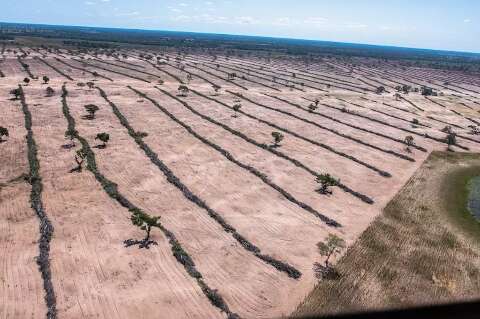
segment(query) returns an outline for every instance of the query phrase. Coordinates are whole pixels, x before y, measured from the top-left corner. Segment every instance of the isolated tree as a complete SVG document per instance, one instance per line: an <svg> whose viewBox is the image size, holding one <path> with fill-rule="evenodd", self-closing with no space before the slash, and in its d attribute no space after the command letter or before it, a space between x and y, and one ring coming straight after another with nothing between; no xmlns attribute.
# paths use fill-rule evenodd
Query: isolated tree
<svg viewBox="0 0 480 319"><path fill-rule="evenodd" d="M95 83L90 81L85 84L87 85L89 89L93 89L93 88L95 85Z"/></svg>
<svg viewBox="0 0 480 319"><path fill-rule="evenodd" d="M18 89L12 89L9 93L12 95L14 95L16 101L20 96L21 94L21 90L17 88Z"/></svg>
<svg viewBox="0 0 480 319"><path fill-rule="evenodd" d="M44 82L44 84L47 84L50 80L48 76L43 76L43 78L42 78Z"/></svg>
<svg viewBox="0 0 480 319"><path fill-rule="evenodd" d="M381 94L385 92L385 87L381 86L379 86L378 88L377 86L376 92L377 94Z"/></svg>
<svg viewBox="0 0 480 319"><path fill-rule="evenodd" d="M451 132L448 132L446 138L446 142L448 146L447 149L448 151L452 151L451 147L455 145L456 145L456 133L453 132L453 131L449 131Z"/></svg>
<svg viewBox="0 0 480 319"><path fill-rule="evenodd" d="M30 83L30 79L28 78L24 78L23 82L28 85Z"/></svg>
<svg viewBox="0 0 480 319"><path fill-rule="evenodd" d="M3 127L0 126L0 143L3 142L3 136L7 137L8 139L9 135L9 132L7 128Z"/></svg>
<svg viewBox="0 0 480 319"><path fill-rule="evenodd" d="M312 105L311 103L308 107L309 109L309 113L310 111L311 113L315 111L317 108L317 106L316 105L312 103Z"/></svg>
<svg viewBox="0 0 480 319"><path fill-rule="evenodd" d="M274 140L274 144L273 145L274 147L278 147L280 146L279 143L284 139L284 135L279 132L272 132L271 134Z"/></svg>
<svg viewBox="0 0 480 319"><path fill-rule="evenodd" d="M235 73L229 73L228 76L228 80L230 81L234 80L237 76L237 74Z"/></svg>
<svg viewBox="0 0 480 319"><path fill-rule="evenodd" d="M322 194L329 195L333 193L329 188L332 187L340 185L340 181L332 176L328 173L324 173L326 174L321 174L316 178L316 182L320 184L321 185L319 189L317 191Z"/></svg>
<svg viewBox="0 0 480 319"><path fill-rule="evenodd" d="M189 91L189 88L188 87L184 85L180 85L178 88L179 93L180 91L180 96L185 97L186 97Z"/></svg>
<svg viewBox="0 0 480 319"><path fill-rule="evenodd" d="M53 96L55 92L53 89L54 88L48 87L46 89L46 96L49 97Z"/></svg>
<svg viewBox="0 0 480 319"><path fill-rule="evenodd" d="M131 216L131 220L132 224L138 227L146 232L145 237L140 244L147 248L150 242L150 237L151 231L153 227L159 228L162 226L159 222L160 216L151 216L139 210L135 210Z"/></svg>
<svg viewBox="0 0 480 319"><path fill-rule="evenodd" d="M96 135L95 140L99 140L104 144L100 145L100 148L106 148L108 142L110 138L109 134L104 132Z"/></svg>
<svg viewBox="0 0 480 319"><path fill-rule="evenodd" d="M345 247L346 243L343 239L334 234L329 234L325 241L317 243L318 252L319 252L321 256L325 257L325 267L330 268L329 259L333 256L340 253Z"/></svg>
<svg viewBox="0 0 480 319"><path fill-rule="evenodd" d="M236 118L237 117L238 117L237 111L238 112L241 108L243 106L239 103L237 103L233 105L233 109L235 112L236 113L232 116Z"/></svg>
<svg viewBox="0 0 480 319"><path fill-rule="evenodd" d="M411 153L411 149L410 147L414 145L414 137L409 135L405 137L404 142L407 146L406 149L407 152Z"/></svg>
<svg viewBox="0 0 480 319"><path fill-rule="evenodd" d="M88 113L88 115L84 118L91 120L95 119L95 114L99 109L99 107L93 104L87 104L89 105L85 105L84 107Z"/></svg>
<svg viewBox="0 0 480 319"><path fill-rule="evenodd" d="M92 73L92 74L95 78L99 76L99 74L95 71L93 72Z"/></svg>
<svg viewBox="0 0 480 319"><path fill-rule="evenodd" d="M401 95L399 93L395 93L395 95L394 96L397 101L401 100Z"/></svg>
<svg viewBox="0 0 480 319"><path fill-rule="evenodd" d="M451 126L449 125L448 125L444 127L441 131L445 133L449 133L453 132L453 130Z"/></svg>
<svg viewBox="0 0 480 319"><path fill-rule="evenodd" d="M186 78L188 82L189 83L193 78L191 74L189 72L186 77Z"/></svg>
<svg viewBox="0 0 480 319"><path fill-rule="evenodd" d="M82 147L82 149L78 150L74 158L76 163L77 163L77 167L73 168L74 169L70 170L70 173L77 172L82 172L83 166L84 161L86 157L87 157L85 152Z"/></svg>
<svg viewBox="0 0 480 319"><path fill-rule="evenodd" d="M320 99L315 99L314 104L317 108L318 106L320 101L318 100Z"/></svg>
<svg viewBox="0 0 480 319"><path fill-rule="evenodd" d="M412 118L412 123L413 125L417 125L420 124L419 120L415 118L413 120Z"/></svg>

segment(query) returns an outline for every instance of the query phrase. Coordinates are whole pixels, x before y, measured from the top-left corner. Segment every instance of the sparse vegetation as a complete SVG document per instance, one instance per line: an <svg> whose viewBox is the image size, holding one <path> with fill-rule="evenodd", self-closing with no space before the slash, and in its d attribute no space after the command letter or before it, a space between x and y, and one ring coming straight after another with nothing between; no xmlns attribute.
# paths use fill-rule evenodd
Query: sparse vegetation
<svg viewBox="0 0 480 319"><path fill-rule="evenodd" d="M96 135L95 140L99 140L104 144L99 145L98 148L102 148L103 149L107 147L107 143L108 143L110 139L110 135L107 133L103 132Z"/></svg>
<svg viewBox="0 0 480 319"><path fill-rule="evenodd" d="M278 132L272 132L271 134L274 140L273 147L279 147L280 145L279 143L284 140L284 135L282 133Z"/></svg>
<svg viewBox="0 0 480 319"><path fill-rule="evenodd" d="M84 107L88 114L84 118L89 120L93 120L95 119L95 115L96 113L99 109L99 107L93 104L87 104L89 105L85 105Z"/></svg>
<svg viewBox="0 0 480 319"><path fill-rule="evenodd" d="M333 177L330 174L326 173L325 174L321 174L316 178L316 182L320 184L321 186L318 190L319 194L330 195L332 194L332 192L329 187L339 186L340 182L339 180Z"/></svg>
<svg viewBox="0 0 480 319"><path fill-rule="evenodd" d="M8 139L9 135L9 132L7 128L0 126L0 143L4 142L3 137L7 137Z"/></svg>
<svg viewBox="0 0 480 319"><path fill-rule="evenodd" d="M233 117L238 117L238 111L241 109L242 105L238 103L237 103L233 105L233 109L235 113L234 113Z"/></svg>
<svg viewBox="0 0 480 319"><path fill-rule="evenodd" d="M405 137L404 141L406 145L406 151L409 153L411 153L411 148L414 144L414 137L410 135L409 135Z"/></svg>

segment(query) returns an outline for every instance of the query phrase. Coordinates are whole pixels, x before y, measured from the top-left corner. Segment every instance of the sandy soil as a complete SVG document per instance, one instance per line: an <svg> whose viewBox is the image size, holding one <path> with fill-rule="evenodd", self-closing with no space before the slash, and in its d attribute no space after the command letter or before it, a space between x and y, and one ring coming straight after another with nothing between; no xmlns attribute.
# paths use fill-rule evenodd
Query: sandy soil
<svg viewBox="0 0 480 319"><path fill-rule="evenodd" d="M61 112L61 85L67 81L68 102L79 132L94 147L96 133L109 132L111 140L106 149L94 149L99 171L118 185L119 191L136 205L152 215L158 215L192 258L207 284L218 291L232 311L245 318L269 318L290 314L316 284L312 264L320 259L315 244L334 232L353 244L433 150L444 150L447 145L414 134L416 144L428 150L406 153L404 144L394 140L410 135L406 130L441 138L446 134L439 131L447 125L427 117L462 126L454 130L471 140L458 137L458 142L472 151L480 150L480 138L469 133L467 117L477 119L477 105L468 100L479 101L480 95L463 89L464 95L444 89L445 95L431 98L447 107L442 107L414 93L405 97L426 111L420 111L405 101L396 101L392 93L380 96L371 92L363 94L346 91L352 85L373 89L361 81L335 61L302 72L305 84L318 87L292 90L273 82L272 74L287 78L301 66L288 61L277 61L260 71L261 61L255 58L219 59L223 67L250 67L247 78L278 88L281 93L242 79L234 81L250 90L243 90L227 81L225 73L197 65L215 76L189 66L185 69L205 78L194 77L188 87L233 106L235 97L224 90L241 92L245 98L324 126L319 127L285 114L241 100L242 111L258 118L254 120L240 113L237 117L226 107L192 93L181 99L195 111L212 120L205 119L154 87L160 78L166 82L160 88L176 96L179 82L140 59L130 57L124 62L102 56L97 57L116 66L95 62L84 54L86 65L74 60L65 52L59 55L40 50L48 63L75 79L71 82L43 63L31 60L35 53L24 59L35 76L49 75L51 82L46 85L35 79L24 89L33 119L33 129L39 150L44 206L56 230L51 245L51 265L59 318L130 318L135 317L216 318L225 317L206 297L196 283L172 255L167 239L158 230L152 233L158 244L149 250L123 247L123 239L142 237L142 233L130 224L128 211L108 197L90 172L68 174L74 166L75 149L62 149L67 123ZM29 185L20 181L0 188L0 226L6 229L0 243L7 262L2 266L0 296L7 296L0 304L0 318L39 317L44 311L42 282L34 261L38 248L38 220L29 207ZM173 186L135 143L96 89L76 85L92 80L107 93L135 130L149 134L143 140L188 188L219 214L242 235L268 255L293 266L303 274L299 280L292 279L246 250L201 208L191 202ZM21 82L26 74L10 51L0 66L6 77L0 78L1 124L10 130L8 142L0 144L2 162L0 181L5 183L27 171L24 119L18 101L9 101L8 91ZM266 121L299 134L303 139L287 133L277 150L315 172L332 174L353 190L371 197L375 202L371 205L335 187L332 197L314 192L318 186L312 173L294 163L252 143L271 144L274 128L258 120ZM167 116L152 103L128 89L127 85L142 91L202 137L222 148L242 164L251 166L293 197L341 224L341 228L332 228L247 170L232 162ZM346 107L356 114L347 113L320 105L316 112L341 120L342 124L262 94L267 93L307 108L310 103L305 98L341 108ZM93 103L100 108L94 121L84 120L84 105ZM172 54L171 65L159 67L185 81L187 76L177 68ZM113 82L67 66L57 61L54 56L74 66L112 78ZM389 173L393 177L385 177L338 152ZM247 140L231 133L212 121L221 123L251 139ZM222 85L222 92L213 97L210 82ZM26 307L16 296L23 296L26 301L37 300L36 307ZM22 264L21 279L12 272L12 264ZM410 156L415 163L398 157L377 148ZM331 81L345 88L323 86L315 81ZM46 86L51 86L57 93L52 97L45 97ZM430 127L411 127L413 117ZM304 138L332 147L337 153L309 142ZM351 126L382 133L383 137L357 129ZM206 56L198 56L198 63L207 61ZM364 106L359 108L338 98ZM384 75L393 81L400 81L392 75ZM408 111L403 111L387 106L383 102ZM378 123L375 119L387 122L390 126ZM151 83L128 77L129 74ZM130 51L135 57L142 51ZM434 70L426 70L440 77Z"/></svg>

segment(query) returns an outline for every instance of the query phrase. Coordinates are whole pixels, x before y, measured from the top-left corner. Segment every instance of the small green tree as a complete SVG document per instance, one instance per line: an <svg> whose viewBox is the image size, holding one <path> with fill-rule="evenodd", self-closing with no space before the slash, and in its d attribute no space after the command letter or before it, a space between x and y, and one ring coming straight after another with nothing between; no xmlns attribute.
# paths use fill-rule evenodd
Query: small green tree
<svg viewBox="0 0 480 319"><path fill-rule="evenodd" d="M50 81L49 77L45 75L46 76L42 76L44 77L42 78L44 82L44 84L46 84Z"/></svg>
<svg viewBox="0 0 480 319"><path fill-rule="evenodd" d="M7 128L3 127L0 126L0 143L3 142L4 142L2 138L4 136L8 138L9 136L9 132Z"/></svg>
<svg viewBox="0 0 480 319"><path fill-rule="evenodd" d="M91 120L95 119L95 114L99 109L99 107L93 104L87 104L89 105L85 105L84 107L86 110L88 114L85 118Z"/></svg>
<svg viewBox="0 0 480 319"><path fill-rule="evenodd" d="M280 146L279 143L284 139L284 135L279 132L272 132L271 134L274 140L274 144L273 145L274 147L278 147Z"/></svg>
<svg viewBox="0 0 480 319"><path fill-rule="evenodd" d="M377 86L376 92L377 94L381 94L385 92L386 90L384 86L379 86L378 88Z"/></svg>
<svg viewBox="0 0 480 319"><path fill-rule="evenodd" d="M232 116L234 117L237 118L235 117L239 117L238 116L237 112L241 109L242 105L238 103L233 105L233 109L235 112L236 113Z"/></svg>
<svg viewBox="0 0 480 319"><path fill-rule="evenodd" d="M130 219L131 219L132 224L138 227L142 230L146 232L145 238L142 241L144 245L144 247L148 248L148 245L150 241L150 236L152 228L155 227L159 228L161 225L159 222L160 217L158 216L151 216L139 210L135 210L132 214Z"/></svg>
<svg viewBox="0 0 480 319"><path fill-rule="evenodd" d="M179 93L180 91L180 96L185 97L188 95L189 89L188 87L184 85L180 85L178 88Z"/></svg>
<svg viewBox="0 0 480 319"><path fill-rule="evenodd" d="M407 152L411 153L411 146L415 145L414 144L414 137L409 135L405 137L404 142L407 145L406 150Z"/></svg>
<svg viewBox="0 0 480 319"><path fill-rule="evenodd" d="M24 78L23 82L27 85L30 83L30 79L28 78Z"/></svg>
<svg viewBox="0 0 480 319"><path fill-rule="evenodd" d="M96 135L95 140L99 140L104 144L100 145L100 148L106 148L108 142L110 138L109 134L104 132Z"/></svg>
<svg viewBox="0 0 480 319"><path fill-rule="evenodd" d="M308 108L309 108L309 112L312 113L317 109L317 106L316 105L312 103L313 104L310 104Z"/></svg>
<svg viewBox="0 0 480 319"><path fill-rule="evenodd" d="M337 179L336 179L328 173L324 173L326 174L321 174L316 178L316 182L322 185L320 187L318 190L319 193L327 195L332 193L332 191L328 188L331 187L338 186L341 182Z"/></svg>
<svg viewBox="0 0 480 319"><path fill-rule="evenodd" d="M330 268L329 259L333 256L340 253L345 247L346 243L343 239L334 234L329 234L327 238L324 242L321 242L317 243L318 252L319 252L321 256L325 257L325 267Z"/></svg>
<svg viewBox="0 0 480 319"><path fill-rule="evenodd" d="M53 96L55 93L54 89L50 87L47 87L46 90L46 96L49 97Z"/></svg>
<svg viewBox="0 0 480 319"><path fill-rule="evenodd" d="M95 85L95 83L90 81L85 84L87 85L89 89L93 89Z"/></svg>

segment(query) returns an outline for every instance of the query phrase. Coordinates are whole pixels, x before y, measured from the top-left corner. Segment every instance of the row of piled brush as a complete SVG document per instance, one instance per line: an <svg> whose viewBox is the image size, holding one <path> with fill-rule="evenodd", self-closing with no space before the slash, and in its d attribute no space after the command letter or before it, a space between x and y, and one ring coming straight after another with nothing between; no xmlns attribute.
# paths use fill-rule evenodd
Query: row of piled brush
<svg viewBox="0 0 480 319"><path fill-rule="evenodd" d="M30 197L31 208L35 211L40 222L39 233L40 231L39 248L39 255L36 259L42 278L45 292L45 299L47 310L46 318L51 319L56 318L57 314L56 303L56 298L52 281L52 277L50 263L50 243L54 232L54 228L44 208L42 200L43 183L40 173L40 163L38 157L38 151L32 128L32 116L28 106L22 86L19 86L20 96L20 100L25 120L25 127L27 131L27 142L28 160L30 169L28 177L28 180L32 187Z"/></svg>
<svg viewBox="0 0 480 319"><path fill-rule="evenodd" d="M87 169L92 172L98 182L100 183L107 194L130 212L133 213L144 212L132 203L122 194L118 190L118 186L102 174L98 169L96 162L95 155L86 139L79 135L76 128L75 120L70 113L67 101L68 92L65 85L62 88L62 110L68 124L68 131L73 132L74 136L82 145L82 152L86 155L87 165ZM173 233L159 222L159 228L169 241L173 255L180 264L182 264L189 275L196 280L202 291L212 304L227 314L228 318L238 318L240 317L231 311L218 291L211 288L206 284L201 273L197 269L193 260L184 249ZM129 134L133 137L141 140L136 133L129 130Z"/></svg>

